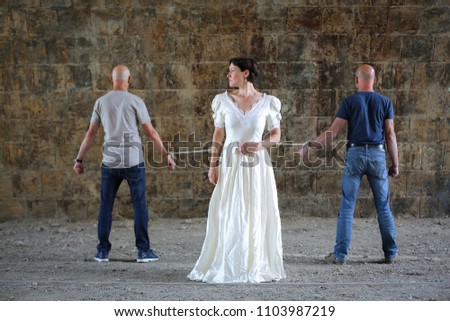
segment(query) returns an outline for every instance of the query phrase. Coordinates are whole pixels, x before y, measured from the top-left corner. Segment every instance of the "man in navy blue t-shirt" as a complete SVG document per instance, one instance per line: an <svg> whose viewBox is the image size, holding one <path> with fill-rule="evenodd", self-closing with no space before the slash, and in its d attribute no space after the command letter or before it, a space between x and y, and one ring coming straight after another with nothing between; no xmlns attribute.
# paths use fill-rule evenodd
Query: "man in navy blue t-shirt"
<svg viewBox="0 0 450 321"><path fill-rule="evenodd" d="M340 106L335 119L330 127L311 142L303 146L299 151L301 156L306 156L311 147L319 149L336 137L347 126L347 145L346 164L342 179L342 197L339 211L334 252L325 258L328 263L344 264L347 259L351 240L353 216L358 192L363 174L367 177L373 194L382 240L382 245L386 263L393 263L397 255L397 250L394 220L389 203L389 189L388 174L393 177L399 176L397 143L393 120L394 116L393 105L390 99L378 93L374 92L373 87L376 81L375 72L372 66L365 64L359 66L355 74L355 84L358 92L344 99ZM386 168L386 160L385 143L392 163L388 172Z"/></svg>

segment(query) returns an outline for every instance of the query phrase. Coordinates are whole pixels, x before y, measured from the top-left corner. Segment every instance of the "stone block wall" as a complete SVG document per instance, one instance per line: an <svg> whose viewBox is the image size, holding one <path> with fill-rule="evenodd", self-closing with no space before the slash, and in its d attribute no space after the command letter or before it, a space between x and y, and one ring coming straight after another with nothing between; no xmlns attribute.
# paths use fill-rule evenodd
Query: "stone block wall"
<svg viewBox="0 0 450 321"><path fill-rule="evenodd" d="M256 83L258 89L279 97L282 102L282 141L303 143L329 126L342 98L354 91L353 75L358 63L369 62L375 66L378 78L377 90L391 98L395 107L395 124L398 138L401 176L391 180L391 203L396 216L441 217L449 215L450 145L448 138L450 107L450 2L446 0L272 0L219 0L122 0L4 0L0 7L0 221L34 217L67 217L72 219L95 218L98 211L102 136L98 136L86 159L88 173L80 177L73 173L72 164L88 124L95 99L110 89L108 78L112 68L119 63L126 64L134 75L130 91L144 98L156 129L174 152L206 148L213 132L210 104L214 95L227 89L225 73L230 56L251 55L259 61L262 73ZM287 146L272 150L282 216L336 216L339 205L344 133L311 164L301 163ZM193 155L179 154L179 169L173 173L157 167L157 159L147 168L149 205L152 217L205 217L212 188L207 179L206 153ZM362 185L355 215L359 217L373 217L375 213L369 187L366 181ZM123 183L119 191L114 215L132 217L128 187ZM152 144L146 144L146 152L151 155Z"/></svg>

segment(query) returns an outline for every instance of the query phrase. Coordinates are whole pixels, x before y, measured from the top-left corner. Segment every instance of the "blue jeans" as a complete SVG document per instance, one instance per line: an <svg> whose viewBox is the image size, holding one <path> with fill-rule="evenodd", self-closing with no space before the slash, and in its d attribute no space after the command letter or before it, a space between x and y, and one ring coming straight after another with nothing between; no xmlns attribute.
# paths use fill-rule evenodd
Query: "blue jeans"
<svg viewBox="0 0 450 321"><path fill-rule="evenodd" d="M109 239L112 223L112 212L115 198L120 185L123 180L127 181L130 188L132 202L134 210L134 230L136 242L136 246L139 252L150 250L150 243L148 233L148 212L146 202L146 188L145 167L144 162L140 164L129 168L111 168L107 167L102 164L102 171L101 194L100 207L98 219L98 235L99 243L97 247L97 251L104 251L109 252L111 248L111 244Z"/></svg>
<svg viewBox="0 0 450 321"><path fill-rule="evenodd" d="M346 166L343 173L342 182L342 198L338 218L336 237L336 243L334 249L335 257L341 260L346 260L348 255L352 233L352 225L355 206L362 177L366 175L373 194L375 207L377 212L377 217L382 240L382 247L386 259L394 259L397 255L396 235L393 216L390 208L389 201L390 192L389 187L388 175L386 167L386 155L385 151L377 148L357 147L352 147L348 149L346 156Z"/></svg>

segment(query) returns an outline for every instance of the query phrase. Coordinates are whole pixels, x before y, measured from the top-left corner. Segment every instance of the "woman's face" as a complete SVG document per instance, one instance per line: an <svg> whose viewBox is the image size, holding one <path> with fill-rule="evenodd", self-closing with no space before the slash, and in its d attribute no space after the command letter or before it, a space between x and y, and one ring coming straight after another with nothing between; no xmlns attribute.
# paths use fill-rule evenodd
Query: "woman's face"
<svg viewBox="0 0 450 321"><path fill-rule="evenodd" d="M245 82L246 75L246 71L241 71L238 67L231 63L229 66L229 70L227 76L229 82L229 86L232 87L238 87Z"/></svg>

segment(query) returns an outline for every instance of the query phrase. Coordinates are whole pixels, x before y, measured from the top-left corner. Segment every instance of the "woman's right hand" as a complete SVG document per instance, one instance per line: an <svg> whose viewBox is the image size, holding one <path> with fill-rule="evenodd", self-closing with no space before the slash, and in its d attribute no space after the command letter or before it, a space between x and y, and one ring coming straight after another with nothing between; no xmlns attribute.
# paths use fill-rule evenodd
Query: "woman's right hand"
<svg viewBox="0 0 450 321"><path fill-rule="evenodd" d="M209 169L208 176L209 180L212 184L216 185L218 181L218 170L217 166L211 166Z"/></svg>

